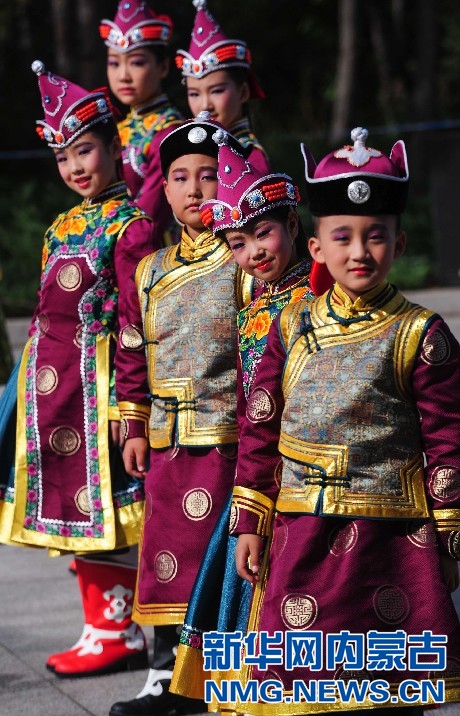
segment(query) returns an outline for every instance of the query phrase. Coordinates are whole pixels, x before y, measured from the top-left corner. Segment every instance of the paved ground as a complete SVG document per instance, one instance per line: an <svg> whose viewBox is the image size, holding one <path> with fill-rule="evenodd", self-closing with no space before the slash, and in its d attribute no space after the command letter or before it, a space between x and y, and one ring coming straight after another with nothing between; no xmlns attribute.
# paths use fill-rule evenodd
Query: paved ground
<svg viewBox="0 0 460 716"><path fill-rule="evenodd" d="M50 653L68 648L81 635L82 617L76 579L66 570L70 558L49 559L45 551L0 545L0 716L107 716L111 704L115 701L134 697L142 687L145 679L145 671L74 680L60 680L45 669L45 660ZM460 341L460 288L454 289L441 289L411 293L410 298L440 312L445 318ZM9 322L11 340L17 356L23 344L28 321L17 319ZM444 716L460 716L460 704L453 704L432 712ZM460 615L460 589L454 599Z"/></svg>

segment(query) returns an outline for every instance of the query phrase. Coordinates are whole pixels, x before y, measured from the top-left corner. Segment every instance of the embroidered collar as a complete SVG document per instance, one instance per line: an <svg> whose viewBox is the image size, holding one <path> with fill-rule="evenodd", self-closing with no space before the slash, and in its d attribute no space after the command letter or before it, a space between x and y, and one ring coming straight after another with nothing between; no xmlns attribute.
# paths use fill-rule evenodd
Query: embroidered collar
<svg viewBox="0 0 460 716"><path fill-rule="evenodd" d="M168 103L168 96L164 93L142 104L131 107L131 112L132 116L138 118L143 116L153 111L157 112L162 106Z"/></svg>
<svg viewBox="0 0 460 716"><path fill-rule="evenodd" d="M121 181L110 185L97 195L86 199L82 202L84 207L91 207L103 203L108 200L118 200L127 198L127 187L125 182Z"/></svg>
<svg viewBox="0 0 460 716"><path fill-rule="evenodd" d="M365 320L370 320L372 313L386 304L396 294L397 289L385 281L364 294L353 301L343 289L336 283L333 286L329 291L326 297L326 301L329 311L329 316L335 319L340 323L348 324L353 322Z"/></svg>
<svg viewBox="0 0 460 716"><path fill-rule="evenodd" d="M206 230L199 234L197 238L193 240L183 228L177 256L177 260L187 263L203 259L213 251L218 246L223 242L210 231Z"/></svg>
<svg viewBox="0 0 460 716"><path fill-rule="evenodd" d="M252 131L248 117L244 117L235 122L230 126L228 131L234 136L238 138L238 134L245 133L252 133Z"/></svg>
<svg viewBox="0 0 460 716"><path fill-rule="evenodd" d="M270 296L277 295L282 292L289 289L295 288L296 285L304 280L306 275L309 275L311 268L311 261L307 259L303 259L294 266L287 269L276 281L270 282L261 282L262 286L264 287L262 296L266 293Z"/></svg>

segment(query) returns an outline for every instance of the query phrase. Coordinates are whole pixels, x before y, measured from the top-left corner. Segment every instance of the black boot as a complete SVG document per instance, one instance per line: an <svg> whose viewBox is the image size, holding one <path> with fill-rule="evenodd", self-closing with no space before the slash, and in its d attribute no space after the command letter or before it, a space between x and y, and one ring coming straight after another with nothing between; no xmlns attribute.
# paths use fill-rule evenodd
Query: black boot
<svg viewBox="0 0 460 716"><path fill-rule="evenodd" d="M207 705L203 701L196 699L191 699L169 692L169 687L171 680L179 638L178 627L170 625L155 627L153 658L145 686L138 696L130 701L118 702L112 705L109 716L176 716L201 713L207 712Z"/></svg>
<svg viewBox="0 0 460 716"><path fill-rule="evenodd" d="M169 692L170 680L160 680L155 683L155 694L151 693L141 697L125 702L117 702L111 707L110 716L183 716L190 714L207 713L207 707L206 703L197 699L191 699Z"/></svg>

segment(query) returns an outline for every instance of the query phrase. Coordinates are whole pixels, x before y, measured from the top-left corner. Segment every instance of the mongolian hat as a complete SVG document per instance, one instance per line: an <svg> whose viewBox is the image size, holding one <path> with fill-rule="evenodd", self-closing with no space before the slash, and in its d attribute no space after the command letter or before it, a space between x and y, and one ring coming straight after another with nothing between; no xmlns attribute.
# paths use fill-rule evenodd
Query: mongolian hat
<svg viewBox="0 0 460 716"><path fill-rule="evenodd" d="M217 22L207 9L206 0L192 0L197 11L188 51L179 49L176 55L176 65L181 71L183 77L189 77L199 79L215 71L233 68L242 68L248 71L248 81L251 92L251 97L260 99L265 97L250 67L251 63L251 54L245 42L241 40L229 39L222 30Z"/></svg>
<svg viewBox="0 0 460 716"><path fill-rule="evenodd" d="M217 133L224 132L222 125L216 122L210 121L210 112L202 111L194 119L185 121L165 137L160 144L160 158L162 171L165 176L173 161L182 156L190 154L201 154L212 157L217 159L219 149L215 137ZM247 155L251 152L252 147L244 149L235 137L228 133L228 143L234 152L239 151Z"/></svg>
<svg viewBox="0 0 460 716"><path fill-rule="evenodd" d="M150 45L159 45L166 46L170 40L173 28L173 24L169 16L163 15L156 15L144 0L120 0L114 21L102 19L99 29L100 35L107 46L121 53L125 53L137 48Z"/></svg>
<svg viewBox="0 0 460 716"><path fill-rule="evenodd" d="M400 140L394 144L389 157L378 150L366 146L368 131L360 126L350 132L353 143L328 154L317 165L310 151L301 143L301 148L305 163L308 199L311 213L315 216L398 214L403 212L407 199L409 173L404 142Z"/></svg>
<svg viewBox="0 0 460 716"><path fill-rule="evenodd" d="M88 131L95 123L114 121L109 100L105 88L89 92L83 88L47 71L43 62L37 60L32 63L32 69L37 75L45 118L37 121L37 132L41 138L46 140L50 147L59 148L64 148L68 146L84 132Z"/></svg>
<svg viewBox="0 0 460 716"><path fill-rule="evenodd" d="M229 140L230 136L225 130L221 130L214 135L214 141L219 144L218 185L217 198L203 203L200 208L202 222L214 232L230 228L238 228L263 213L273 208L285 205L295 207L300 199L297 187L293 183L291 178L284 174L274 174L264 175L248 162L244 156L241 145L235 147Z"/></svg>

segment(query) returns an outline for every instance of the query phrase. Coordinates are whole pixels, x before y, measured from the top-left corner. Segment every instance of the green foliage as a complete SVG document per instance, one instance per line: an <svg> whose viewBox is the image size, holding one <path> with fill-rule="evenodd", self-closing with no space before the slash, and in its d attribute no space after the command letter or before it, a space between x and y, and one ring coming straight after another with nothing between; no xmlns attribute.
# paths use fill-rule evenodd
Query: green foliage
<svg viewBox="0 0 460 716"><path fill-rule="evenodd" d="M41 253L44 232L58 213L70 207L74 202L68 190L57 181L34 179L26 179L17 183L3 177L0 181L0 214L2 218L0 225L0 267L2 278L0 285L0 299L6 314L12 316L31 315L35 307L40 274Z"/></svg>

